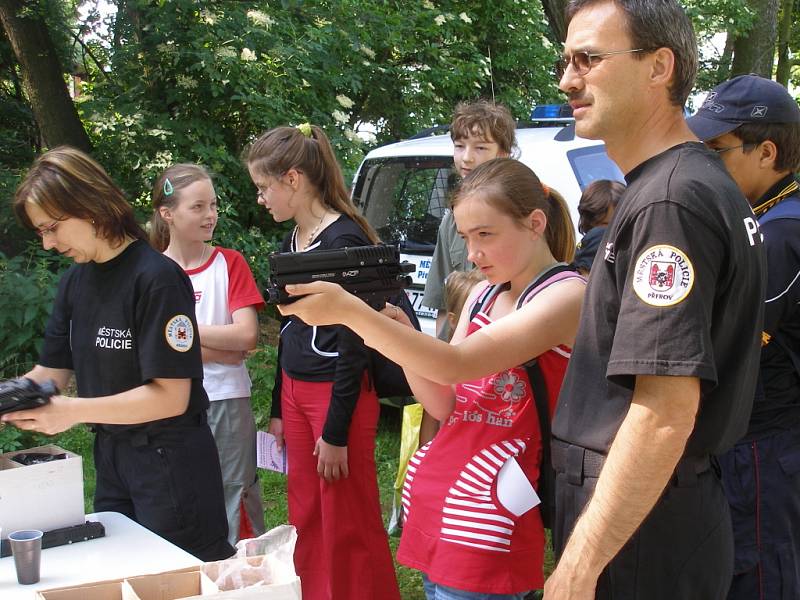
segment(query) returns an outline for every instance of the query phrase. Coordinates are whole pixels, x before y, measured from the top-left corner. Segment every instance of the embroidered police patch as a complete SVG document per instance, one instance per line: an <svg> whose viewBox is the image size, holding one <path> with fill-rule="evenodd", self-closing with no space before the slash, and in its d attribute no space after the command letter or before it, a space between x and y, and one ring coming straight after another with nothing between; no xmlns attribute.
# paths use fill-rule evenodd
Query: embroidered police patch
<svg viewBox="0 0 800 600"><path fill-rule="evenodd" d="M167 342L171 348L179 352L186 352L192 348L194 335L194 331L191 319L188 316L180 314L173 317L168 321L165 330L165 337Z"/></svg>
<svg viewBox="0 0 800 600"><path fill-rule="evenodd" d="M683 251L675 247L667 245L651 246L641 254L636 261L633 279L633 287L638 297L647 304L659 307L671 306L679 303L685 299L691 291L694 281L694 271L692 263Z"/></svg>

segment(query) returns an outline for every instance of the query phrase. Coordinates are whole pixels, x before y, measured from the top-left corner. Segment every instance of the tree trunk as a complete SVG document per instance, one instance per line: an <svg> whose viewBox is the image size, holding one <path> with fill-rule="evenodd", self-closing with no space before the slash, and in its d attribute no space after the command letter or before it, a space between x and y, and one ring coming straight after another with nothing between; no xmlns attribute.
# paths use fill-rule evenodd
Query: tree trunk
<svg viewBox="0 0 800 600"><path fill-rule="evenodd" d="M728 79L730 74L734 47L735 35L729 30L726 35L726 41L723 52L718 65L717 74L717 79L719 83Z"/></svg>
<svg viewBox="0 0 800 600"><path fill-rule="evenodd" d="M756 16L754 23L750 31L736 39L734 43L734 55L731 73L731 77L745 74L754 73L768 78L772 77L777 28L777 16L779 0L748 0L749 7L755 12Z"/></svg>
<svg viewBox="0 0 800 600"><path fill-rule="evenodd" d="M781 16L778 25L778 61L776 73L776 81L787 87L788 85L792 63L789 57L789 43L791 36L793 11L794 9L794 0L781 0Z"/></svg>
<svg viewBox="0 0 800 600"><path fill-rule="evenodd" d="M567 4L567 0L542 0L542 5L546 16L553 34L557 41L562 42L566 40L567 25L566 24L565 11Z"/></svg>
<svg viewBox="0 0 800 600"><path fill-rule="evenodd" d="M65 144L87 151L91 151L91 145L68 92L61 65L45 23L41 18L32 16L20 17L19 13L23 8L23 0L0 0L0 19L20 67L23 85L46 146L53 147Z"/></svg>

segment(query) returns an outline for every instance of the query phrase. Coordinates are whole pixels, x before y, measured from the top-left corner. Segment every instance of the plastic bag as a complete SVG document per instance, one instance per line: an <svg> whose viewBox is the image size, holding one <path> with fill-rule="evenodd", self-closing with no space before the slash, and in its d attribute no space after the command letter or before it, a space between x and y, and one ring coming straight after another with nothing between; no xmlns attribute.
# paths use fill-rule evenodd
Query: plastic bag
<svg viewBox="0 0 800 600"><path fill-rule="evenodd" d="M256 538L243 540L237 543L237 555L229 559L204 564L201 570L223 591L238 590L257 587L272 586L283 591L296 588L296 594L288 596L284 593L279 597L301 598L299 580L294 570L293 555L297 536L295 528L290 525L281 525Z"/></svg>
<svg viewBox="0 0 800 600"><path fill-rule="evenodd" d="M408 462L419 447L419 437L423 411L422 405L416 403L403 407L401 434L401 442L397 475L393 487L393 500L389 524L387 528L388 533L393 536L399 536L402 531L401 515L402 511L402 491L406 475Z"/></svg>

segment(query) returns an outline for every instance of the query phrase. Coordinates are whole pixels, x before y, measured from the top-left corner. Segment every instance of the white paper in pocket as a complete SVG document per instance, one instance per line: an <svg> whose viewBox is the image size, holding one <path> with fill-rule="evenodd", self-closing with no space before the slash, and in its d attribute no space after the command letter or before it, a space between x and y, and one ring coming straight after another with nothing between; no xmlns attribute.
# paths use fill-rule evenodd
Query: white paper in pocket
<svg viewBox="0 0 800 600"><path fill-rule="evenodd" d="M497 496L499 501L506 510L519 517L539 504L541 500L515 458L511 457L502 467L499 472L497 482Z"/></svg>

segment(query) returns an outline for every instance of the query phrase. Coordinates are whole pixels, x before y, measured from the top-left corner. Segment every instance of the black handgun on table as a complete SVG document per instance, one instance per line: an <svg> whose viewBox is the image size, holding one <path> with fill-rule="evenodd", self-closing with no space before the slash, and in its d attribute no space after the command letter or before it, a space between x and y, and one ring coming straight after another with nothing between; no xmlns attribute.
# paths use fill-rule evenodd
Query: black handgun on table
<svg viewBox="0 0 800 600"><path fill-rule="evenodd" d="M21 410L37 408L48 404L52 396L59 394L59 389L52 380L40 384L28 378L21 377L0 382L0 414Z"/></svg>
<svg viewBox="0 0 800 600"><path fill-rule="evenodd" d="M328 281L339 284L347 291L357 296L377 310L382 309L387 301L412 284L412 278L407 274L416 270L416 266L406 261L401 262L399 249L391 245L372 245L329 250L302 252L272 253L269 257L270 273L269 284L265 291L267 302L273 304L288 304L301 297L287 295L285 285L323 281Z"/></svg>

